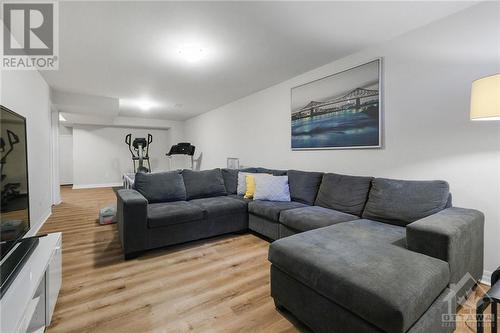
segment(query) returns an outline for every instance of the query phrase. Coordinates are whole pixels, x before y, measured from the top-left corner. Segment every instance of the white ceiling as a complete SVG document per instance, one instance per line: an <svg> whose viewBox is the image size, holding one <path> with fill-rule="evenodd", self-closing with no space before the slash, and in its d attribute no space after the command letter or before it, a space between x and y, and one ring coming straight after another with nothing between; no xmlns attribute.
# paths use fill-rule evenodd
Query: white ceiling
<svg viewBox="0 0 500 333"><path fill-rule="evenodd" d="M60 91L78 94L80 104L84 95L127 99L146 98L158 104L146 112L133 107L121 107L111 115L182 120L210 110L382 41L387 40L468 7L475 2L380 2L361 2L60 2L60 57L59 71L46 71L42 73L52 88ZM205 48L206 58L195 64L187 63L176 57L178 47L187 43L194 43ZM105 114L109 110L66 103L60 106L61 111Z"/></svg>

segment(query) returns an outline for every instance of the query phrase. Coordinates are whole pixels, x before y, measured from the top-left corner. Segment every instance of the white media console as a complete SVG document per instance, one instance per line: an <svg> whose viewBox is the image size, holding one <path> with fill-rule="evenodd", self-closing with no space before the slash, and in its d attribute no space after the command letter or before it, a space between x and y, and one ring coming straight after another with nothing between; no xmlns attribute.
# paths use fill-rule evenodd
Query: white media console
<svg viewBox="0 0 500 333"><path fill-rule="evenodd" d="M61 255L62 233L52 233L40 238L36 247L25 262L18 274L3 296L0 301L1 323L0 333L23 333L44 332L45 328L50 323L61 285L62 277L62 259Z"/></svg>

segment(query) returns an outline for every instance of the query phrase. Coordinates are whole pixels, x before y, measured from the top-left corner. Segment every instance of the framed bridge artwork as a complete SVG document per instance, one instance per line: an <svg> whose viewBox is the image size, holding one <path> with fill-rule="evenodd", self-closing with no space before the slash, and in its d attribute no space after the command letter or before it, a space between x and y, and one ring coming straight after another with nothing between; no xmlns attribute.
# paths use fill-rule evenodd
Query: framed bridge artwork
<svg viewBox="0 0 500 333"><path fill-rule="evenodd" d="M382 147L381 140L382 136L381 129L381 58L326 77L291 89L291 142L292 150L332 149L376 148Z"/></svg>

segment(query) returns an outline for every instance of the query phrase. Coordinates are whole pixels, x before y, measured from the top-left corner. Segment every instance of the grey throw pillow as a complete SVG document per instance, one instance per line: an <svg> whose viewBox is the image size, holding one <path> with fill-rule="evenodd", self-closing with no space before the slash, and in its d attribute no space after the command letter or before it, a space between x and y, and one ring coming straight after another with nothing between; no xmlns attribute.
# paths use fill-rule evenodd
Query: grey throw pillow
<svg viewBox="0 0 500 333"><path fill-rule="evenodd" d="M420 219L436 213L446 208L449 195L449 186L447 182L443 181L411 181L376 178L372 181L372 186L369 195L368 201L361 217L403 226Z"/></svg>
<svg viewBox="0 0 500 333"><path fill-rule="evenodd" d="M134 188L146 198L149 203L181 201L186 200L186 191L182 175L177 171L173 171L169 172L147 173L138 173L135 175Z"/></svg>

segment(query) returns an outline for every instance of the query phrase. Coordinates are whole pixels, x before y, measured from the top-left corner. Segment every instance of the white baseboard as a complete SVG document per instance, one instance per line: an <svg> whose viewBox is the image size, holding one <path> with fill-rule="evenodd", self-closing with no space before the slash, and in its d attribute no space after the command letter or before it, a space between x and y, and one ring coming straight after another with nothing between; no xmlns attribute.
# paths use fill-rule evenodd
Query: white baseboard
<svg viewBox="0 0 500 333"><path fill-rule="evenodd" d="M483 275L480 280L480 282L489 286L491 286L491 278L492 272L487 270L484 270Z"/></svg>
<svg viewBox="0 0 500 333"><path fill-rule="evenodd" d="M123 186L123 183L121 182L117 183L113 183L95 184L74 184L72 188L75 189L82 189L99 188L112 187Z"/></svg>
<svg viewBox="0 0 500 333"><path fill-rule="evenodd" d="M26 236L33 236L37 234L41 228L52 214L52 206L42 217L39 222L35 227L36 228L31 228L28 232Z"/></svg>

